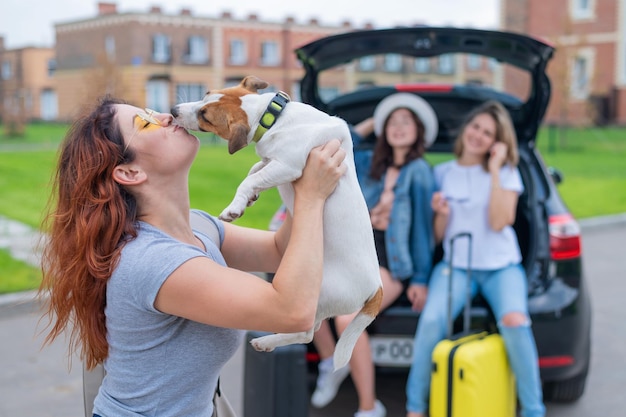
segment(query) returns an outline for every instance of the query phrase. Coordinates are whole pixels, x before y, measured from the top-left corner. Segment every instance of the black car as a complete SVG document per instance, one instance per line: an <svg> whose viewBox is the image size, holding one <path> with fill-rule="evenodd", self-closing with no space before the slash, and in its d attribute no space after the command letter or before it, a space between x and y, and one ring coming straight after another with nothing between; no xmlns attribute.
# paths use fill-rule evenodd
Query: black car
<svg viewBox="0 0 626 417"><path fill-rule="evenodd" d="M402 91L419 95L431 104L439 118L439 132L435 144L428 149L426 157L433 164L451 157L451 147L459 128L467 113L485 101L495 99L502 103L510 112L517 134L520 158L519 168L526 189L519 199L515 226L529 282L528 300L538 351L545 401L575 401L583 394L590 363L590 340L591 308L587 285L583 275L580 228L560 197L555 185L560 181L559 172L546 167L535 145L536 137L550 99L551 89L546 67L555 49L541 40L514 33L445 27L403 27L394 29L356 31L323 38L298 48L296 53L306 72L301 82L301 100L354 125L372 115L377 104L388 95ZM406 298L402 298L380 314L368 330L371 336L373 356L378 369L409 368L412 351L412 343L419 315L411 310ZM494 327L493 317L485 302L479 298L472 303L472 327ZM369 136L361 146L371 146L374 138ZM440 248L434 262L441 258Z"/></svg>

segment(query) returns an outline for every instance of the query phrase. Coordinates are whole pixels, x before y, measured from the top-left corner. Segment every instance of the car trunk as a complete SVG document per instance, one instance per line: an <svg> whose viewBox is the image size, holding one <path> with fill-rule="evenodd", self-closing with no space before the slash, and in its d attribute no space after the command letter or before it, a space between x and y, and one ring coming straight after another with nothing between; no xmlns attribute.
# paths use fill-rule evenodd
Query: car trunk
<svg viewBox="0 0 626 417"><path fill-rule="evenodd" d="M541 41L521 34L461 28L441 28L424 26L350 32L324 38L299 47L295 52L307 72L301 82L302 101L329 113L343 116L349 123L357 123L348 107L353 95L345 91L335 100L325 100L323 75L336 72L338 68L348 68L363 58L379 56L384 57L395 55L413 59L439 57L445 55L461 54L485 57L514 70L505 72L504 77L524 75L527 79L528 93L520 100L511 96L512 100L506 100L504 95L499 99L507 108L517 131L520 143L534 141L540 123L545 113L550 96L550 83L545 71L546 67L554 52L553 47ZM454 94L459 101L457 114L466 114L466 106L489 98L494 92L484 88L477 87L467 84L454 87ZM384 87L372 88L369 115L378 101L391 92L403 89L396 81L385 93ZM444 118L440 127L440 141L455 135L447 127L454 128L459 124ZM420 88L429 88L434 95L451 87L428 84ZM404 66L400 71L401 75L410 75L413 71ZM430 102L436 109L437 103L434 96ZM364 96L366 91L356 91L358 97ZM419 95L428 95L426 90ZM440 119L443 114L438 112ZM454 105L448 101L449 106Z"/></svg>
<svg viewBox="0 0 626 417"><path fill-rule="evenodd" d="M437 114L440 132L434 144L428 149L428 153L450 153L459 128L464 121L468 113L485 101L492 99L497 100L509 107L514 107L522 105L515 97L477 87L442 85L422 85L412 84L370 88L357 94L347 94L329 103L329 109L335 114L352 124L358 123L371 115L379 101L389 95L400 91L416 93L429 102ZM549 242L548 231L543 225L547 224L546 211L543 205L547 195L547 184L536 184L538 179L532 179L529 164L533 163L532 146L531 141L520 141L519 147L520 159L519 167L525 190L519 199L514 228L517 234L525 268L529 278L529 291L538 290L545 281L549 256ZM372 134L359 145L360 148L372 148L376 137ZM525 133L517 131L518 136ZM532 188L540 186L540 190Z"/></svg>
<svg viewBox="0 0 626 417"><path fill-rule="evenodd" d="M435 143L429 148L429 153L450 152L459 129L469 112L488 100L497 100L505 106L510 114L516 131L520 154L520 169L525 189L519 200L515 225L525 267L529 278L529 292L540 291L547 285L550 254L546 202L549 198L550 188L543 178L531 178L531 172L544 167L529 166L537 163L534 153L534 142L549 101L551 88L545 71L555 49L541 40L510 32L498 32L461 28L441 28L424 26L350 32L323 38L297 48L295 52L307 72L301 82L301 100L333 115L337 115L351 124L356 124L372 115L377 104L388 95L398 92L409 92L419 95L430 103L438 116L439 130ZM498 63L500 67L492 85L425 82L415 82L415 67L407 66L410 61L459 54L462 63L471 56L480 56ZM350 74L359 69L360 59L368 58L383 62L391 55L402 56L404 60L398 76L411 81L403 83L391 74L386 78L397 82L366 84L352 90L338 90L336 96L326 97L324 89L341 88L336 76L343 71ZM516 85L525 87L514 94L497 86L497 79L512 79ZM371 134L360 146L372 147L375 139Z"/></svg>

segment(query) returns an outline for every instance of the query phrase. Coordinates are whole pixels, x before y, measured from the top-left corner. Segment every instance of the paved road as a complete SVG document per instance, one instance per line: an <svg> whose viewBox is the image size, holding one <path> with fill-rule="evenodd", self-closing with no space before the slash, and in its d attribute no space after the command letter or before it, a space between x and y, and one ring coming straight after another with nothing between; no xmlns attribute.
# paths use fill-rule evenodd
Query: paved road
<svg viewBox="0 0 626 417"><path fill-rule="evenodd" d="M626 334L626 323L623 319L626 315L626 304L623 299L626 292L626 258L625 254L626 242L626 226L622 226L586 232L583 239L583 247L585 259L585 269L591 290L593 313L592 342L592 360L585 393L578 403L570 405L549 405L549 417L586 417L590 416L615 417L622 417L626 415L626 399L623 390L626 385L626 369L623 358L624 334Z"/></svg>
<svg viewBox="0 0 626 417"><path fill-rule="evenodd" d="M36 334L39 315L35 313L33 303L19 305L26 300L12 300L0 307L0 370L0 417L70 417L83 415L82 394L82 376L79 362L75 361L74 366L68 372L67 357L63 341L57 342L41 351L41 338Z"/></svg>
<svg viewBox="0 0 626 417"><path fill-rule="evenodd" d="M82 376L80 362L74 358L73 367L68 370L68 359L65 352L65 342L61 340L48 347L41 349L42 338L36 334L41 328L38 311L31 301L32 293L11 297L0 297L0 417L79 417L84 416L82 394ZM585 256L585 268L591 289L594 309L593 326L593 358L586 393L580 401L571 405L548 404L548 417L623 417L626 403L622 390L626 383L622 353L623 335L626 331L626 324L621 320L626 314L625 294L626 282L623 278L626 267L626 257L623 249L626 245L626 226L597 227L583 233L583 245ZM241 392L243 369L241 350L223 372L223 385L239 416L243 416ZM388 417L403 416L404 389L403 378L384 376L379 379L378 386L390 412ZM329 408L311 413L311 417L332 416L351 416L356 405L354 390L349 380L343 386L338 399Z"/></svg>
<svg viewBox="0 0 626 417"><path fill-rule="evenodd" d="M72 366L70 367L65 342L62 337L51 345L42 348L43 337L40 333L46 322L40 320L40 307L31 301L34 293L25 293L15 297L3 297L0 303L0 417L82 417L84 413L82 369L81 363L76 357L72 357ZM241 348L227 365L222 373L222 384L238 415L243 416L241 392L238 388L242 386L243 376L243 351Z"/></svg>

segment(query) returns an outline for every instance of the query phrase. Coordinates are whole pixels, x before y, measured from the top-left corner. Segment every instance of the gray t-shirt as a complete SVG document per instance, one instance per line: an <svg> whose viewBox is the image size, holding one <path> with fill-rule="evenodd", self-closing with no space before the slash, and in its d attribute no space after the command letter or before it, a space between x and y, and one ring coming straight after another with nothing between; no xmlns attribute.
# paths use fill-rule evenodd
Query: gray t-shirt
<svg viewBox="0 0 626 417"><path fill-rule="evenodd" d="M161 286L174 270L191 258L205 256L224 266L225 262L217 246L201 232L195 231L206 247L208 252L180 242L147 223L140 222L137 238L127 243L123 249L120 260L107 286L105 309L109 355L104 364L106 374L94 403L94 413L104 417L149 416L167 417L171 416L210 417L213 410L212 400L220 370L243 341L243 331L210 326L160 312L154 308L155 299ZM221 241L223 237L223 224L205 214L209 220L217 224Z"/></svg>

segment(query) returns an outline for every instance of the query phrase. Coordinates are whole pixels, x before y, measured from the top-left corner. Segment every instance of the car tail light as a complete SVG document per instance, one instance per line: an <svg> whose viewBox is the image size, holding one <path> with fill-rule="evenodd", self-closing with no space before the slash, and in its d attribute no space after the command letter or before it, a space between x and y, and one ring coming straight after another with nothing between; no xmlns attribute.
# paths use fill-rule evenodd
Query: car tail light
<svg viewBox="0 0 626 417"><path fill-rule="evenodd" d="M410 84L396 84L395 87L397 91L402 92L425 93L433 92L438 93L444 93L452 91L454 85L448 84L436 84L428 83L430 84L422 83L414 83Z"/></svg>
<svg viewBox="0 0 626 417"><path fill-rule="evenodd" d="M549 216L550 250L552 260L559 260L570 259L580 257L581 253L581 234L579 225L570 214L561 214Z"/></svg>
<svg viewBox="0 0 626 417"><path fill-rule="evenodd" d="M542 368L560 367L564 366L568 366L574 364L574 358L571 356L553 356L549 357L539 357L539 367Z"/></svg>

